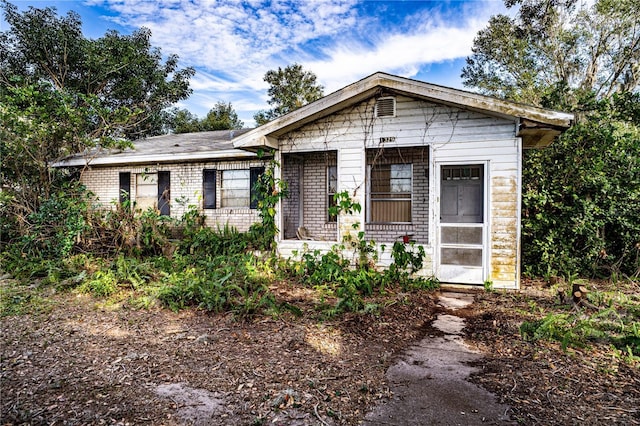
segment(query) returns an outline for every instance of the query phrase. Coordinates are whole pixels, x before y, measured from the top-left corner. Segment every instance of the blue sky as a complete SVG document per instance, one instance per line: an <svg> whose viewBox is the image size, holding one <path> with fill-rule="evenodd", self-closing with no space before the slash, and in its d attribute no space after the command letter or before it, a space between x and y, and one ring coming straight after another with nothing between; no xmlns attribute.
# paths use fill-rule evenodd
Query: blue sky
<svg viewBox="0 0 640 426"><path fill-rule="evenodd" d="M191 80L192 96L178 105L202 117L219 101L230 102L246 126L252 126L254 112L267 108L267 85L262 78L268 70L296 63L315 73L328 94L377 71L381 71L452 87L462 88L460 74L478 31L486 26L491 15L506 12L502 0L433 1L279 0L251 0L245 1L213 0L111 0L49 1L13 0L19 8L54 6L60 15L74 9L82 18L84 35L91 38L101 37L109 28L125 34L144 26L152 30L152 44L161 48L163 54L178 54L180 67L193 66L197 73ZM8 30L6 22L0 20L0 31Z"/></svg>

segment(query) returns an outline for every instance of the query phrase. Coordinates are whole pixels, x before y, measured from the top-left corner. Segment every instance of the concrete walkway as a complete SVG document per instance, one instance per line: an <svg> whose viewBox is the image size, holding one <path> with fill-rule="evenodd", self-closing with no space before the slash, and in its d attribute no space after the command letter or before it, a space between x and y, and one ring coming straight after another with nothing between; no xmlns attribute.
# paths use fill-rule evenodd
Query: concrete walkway
<svg viewBox="0 0 640 426"><path fill-rule="evenodd" d="M509 419L509 406L497 403L494 395L478 386L467 381L468 375L477 370L468 364L481 359L482 355L471 350L463 341L464 319L455 315L455 311L473 303L473 295L453 292L441 292L438 303L446 313L440 313L432 324L433 328L442 332L439 336L432 334L407 350L387 372L387 377L394 395L393 399L379 405L365 416L364 426L399 425L507 425L516 424Z"/></svg>

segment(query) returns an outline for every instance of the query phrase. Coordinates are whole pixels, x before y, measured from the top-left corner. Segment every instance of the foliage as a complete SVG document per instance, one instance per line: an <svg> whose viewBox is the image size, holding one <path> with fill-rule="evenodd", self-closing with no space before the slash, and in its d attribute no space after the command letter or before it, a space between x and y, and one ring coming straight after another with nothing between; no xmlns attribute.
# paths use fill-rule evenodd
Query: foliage
<svg viewBox="0 0 640 426"><path fill-rule="evenodd" d="M637 90L640 76L636 69L640 54L640 35L636 13L640 5L637 0L600 0L591 6L571 0L504 0L507 7L518 7L514 17L501 14L492 17L487 27L479 32L474 40L473 53L467 60L461 75L466 86L475 87L488 94L539 105L558 88L569 88L564 91L565 103L570 104L574 94L593 92L599 97L608 97L617 91L621 92Z"/></svg>
<svg viewBox="0 0 640 426"><path fill-rule="evenodd" d="M161 302L172 309L180 309L191 306L195 306L205 310L215 312L232 311L241 317L248 317L254 315L264 309L275 307L275 300L264 282L259 278L251 278L247 271L251 266L255 266L257 259L249 254L235 254L237 255L211 256L193 263L188 257L177 257L171 270L167 272L161 281L162 285L158 295Z"/></svg>
<svg viewBox="0 0 640 426"><path fill-rule="evenodd" d="M202 226L196 231L185 230L185 237L179 242L179 252L198 258L221 255L227 255L231 256L243 253L246 251L248 244L246 236L238 231L235 227L226 224L215 229Z"/></svg>
<svg viewBox="0 0 640 426"><path fill-rule="evenodd" d="M289 263L288 270L292 275L301 279L303 283L312 286L318 291L337 298L336 304L327 308L328 315L336 315L343 312L361 312L373 308L365 303L365 298L376 293L383 293L386 287L399 286L404 290L415 289L435 289L438 285L438 281L432 278L415 277L412 273L421 268L425 253L423 247L411 245L409 251L401 241L395 246L392 255L394 260L388 269L382 272L375 269L370 249L375 246L373 242L364 239L364 233L360 233L358 240L354 242L354 248L358 251L365 247L365 252L358 255L358 260L354 268L350 259L345 257L345 244L336 245L328 252L322 253L318 250L303 252L299 262Z"/></svg>
<svg viewBox="0 0 640 426"><path fill-rule="evenodd" d="M115 31L108 31L102 38L88 39L82 34L80 17L76 12L70 12L64 17L59 17L54 8L39 9L32 7L21 13L11 4L3 0L1 6L10 29L0 34L0 79L5 87L15 87L17 77L26 84L37 84L48 81L55 89L83 96L93 96L100 101L101 106L109 110L128 110L133 118L119 128L125 137L134 138L162 133L162 110L190 94L189 79L195 73L192 68L179 69L177 55L169 55L164 62L161 51L150 44L151 32L143 27L129 35L122 35ZM96 126L103 126L101 121L96 116L94 121L87 123Z"/></svg>
<svg viewBox="0 0 640 426"><path fill-rule="evenodd" d="M393 245L391 254L393 262L385 272L384 282L392 284L396 282L405 288L415 283L420 287L430 287L431 283L423 282L421 278L412 278L413 274L422 268L424 259L426 255L423 245L416 245L412 241L408 245L397 240Z"/></svg>
<svg viewBox="0 0 640 426"><path fill-rule="evenodd" d="M243 122L239 119L237 114L233 108L231 103L217 102L215 106L210 110L202 121L202 126L204 131L215 130L240 129L243 127Z"/></svg>
<svg viewBox="0 0 640 426"><path fill-rule="evenodd" d="M2 161L0 172L0 181L3 191L0 207L5 218L3 225L7 233L3 233L3 240L7 241L7 236L19 236L24 229L29 227L28 216L36 214L42 201L50 198L53 193L68 190L66 182L69 177L62 171L51 168L51 164L72 153L93 147L98 148L123 147L128 146L127 142L109 137L108 128L102 128L99 133L91 133L87 124L99 116L115 125L125 119L119 111L104 111L94 96L77 96L62 90L55 90L48 82L0 89L0 131L0 154Z"/></svg>
<svg viewBox="0 0 640 426"><path fill-rule="evenodd" d="M344 213L350 215L361 212L361 205L358 203L353 201L348 191L344 191L340 192L336 192L333 197L336 204L328 208L330 216L338 216L340 213Z"/></svg>
<svg viewBox="0 0 640 426"><path fill-rule="evenodd" d="M165 127L164 131L168 133L172 132L175 133L190 133L203 131L201 125L199 118L188 110L182 108L174 107L165 112L166 117L165 120Z"/></svg>
<svg viewBox="0 0 640 426"><path fill-rule="evenodd" d="M61 189L40 202L38 209L21 220L20 236L14 239L12 250L20 253L20 257L32 259L61 259L70 255L78 243L81 237L88 230L88 225L85 220L90 203L89 198L81 185L70 183L64 185Z"/></svg>
<svg viewBox="0 0 640 426"><path fill-rule="evenodd" d="M276 206L280 199L288 196L288 187L286 182L281 179L276 177L275 171L279 164L276 160L271 160L256 182L254 187L257 199L251 201L256 201L258 211L261 222L253 224L250 228L248 234L254 248L268 250L272 248L273 242L278 230L275 219L276 215ZM261 157L265 154L260 151L259 156Z"/></svg>
<svg viewBox="0 0 640 426"><path fill-rule="evenodd" d="M564 349L571 347L584 347L597 342L611 345L626 355L636 359L640 359L640 330L638 321L640 313L640 300L636 297L630 297L624 296L620 293L605 293L595 292L589 294L589 299L606 307L591 313L580 310L570 312L550 313L537 320L523 322L520 327L520 332L523 338L530 341L545 340L559 341Z"/></svg>
<svg viewBox="0 0 640 426"><path fill-rule="evenodd" d="M527 151L524 158L523 213L523 257L527 273L532 275L615 274L637 275L640 271L640 161L640 120L628 120L640 106L640 94L615 94L611 99L594 102L589 120L576 124L555 143L543 151Z"/></svg>
<svg viewBox="0 0 640 426"><path fill-rule="evenodd" d="M271 70L266 73L263 80L270 85L268 92L269 98L268 103L273 107L272 109L260 111L253 116L258 125L264 124L318 99L323 96L323 87L316 82L317 77L312 71L304 71L301 65L297 64L287 66L283 69L279 66L277 70Z"/></svg>
<svg viewBox="0 0 640 426"><path fill-rule="evenodd" d="M244 125L233 108L231 103L217 102L215 106L208 112L205 118L201 119L187 110L174 107L166 113L166 131L170 131L174 133L182 133L223 130L241 129Z"/></svg>

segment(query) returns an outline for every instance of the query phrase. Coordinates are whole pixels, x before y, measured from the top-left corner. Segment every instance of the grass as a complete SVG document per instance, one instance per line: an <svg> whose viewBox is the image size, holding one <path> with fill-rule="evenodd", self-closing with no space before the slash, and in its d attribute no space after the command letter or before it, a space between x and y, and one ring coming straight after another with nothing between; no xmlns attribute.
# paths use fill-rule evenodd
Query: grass
<svg viewBox="0 0 640 426"><path fill-rule="evenodd" d="M520 327L520 333L524 339L534 342L539 340L554 341L559 342L563 349L574 348L589 348L595 345L602 347L609 347L613 355L624 358L626 362L635 363L640 362L640 296L637 292L628 294L619 287L606 290L595 290L587 294L592 308L577 308L566 305L557 305L543 308L542 306L530 303L532 315L535 319L524 321Z"/></svg>
<svg viewBox="0 0 640 426"><path fill-rule="evenodd" d="M46 294L46 290L32 286L24 285L14 281L5 281L0 286L0 317L19 315L35 315L45 313L50 311L54 308L55 303L52 299L50 294Z"/></svg>

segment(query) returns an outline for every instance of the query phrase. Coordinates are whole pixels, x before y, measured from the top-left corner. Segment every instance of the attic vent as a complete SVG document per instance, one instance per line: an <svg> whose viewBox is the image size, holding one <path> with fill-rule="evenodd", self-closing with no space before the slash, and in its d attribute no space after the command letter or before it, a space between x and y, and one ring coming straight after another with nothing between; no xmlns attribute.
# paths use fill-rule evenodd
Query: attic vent
<svg viewBox="0 0 640 426"><path fill-rule="evenodd" d="M395 117L396 113L396 103L394 97L382 97L377 100L375 108L375 115L377 118L384 117Z"/></svg>

